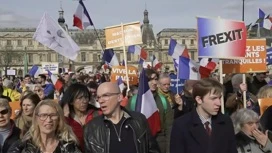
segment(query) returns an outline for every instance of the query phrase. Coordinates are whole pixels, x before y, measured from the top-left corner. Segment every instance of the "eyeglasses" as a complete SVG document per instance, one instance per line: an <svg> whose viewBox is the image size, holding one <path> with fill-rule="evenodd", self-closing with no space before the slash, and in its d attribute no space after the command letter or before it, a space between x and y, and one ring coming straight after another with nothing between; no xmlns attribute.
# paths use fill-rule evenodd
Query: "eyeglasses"
<svg viewBox="0 0 272 153"><path fill-rule="evenodd" d="M57 120L58 119L58 115L55 113L51 114L37 114L37 116L38 116L40 120L44 121L49 117L53 120Z"/></svg>
<svg viewBox="0 0 272 153"><path fill-rule="evenodd" d="M0 114L4 115L8 113L10 111L7 109L5 109L1 111L0 110Z"/></svg>
<svg viewBox="0 0 272 153"><path fill-rule="evenodd" d="M97 96L96 99L96 101L100 101L98 100L102 99L106 101L109 100L111 96L121 94L119 93L107 93L100 96Z"/></svg>

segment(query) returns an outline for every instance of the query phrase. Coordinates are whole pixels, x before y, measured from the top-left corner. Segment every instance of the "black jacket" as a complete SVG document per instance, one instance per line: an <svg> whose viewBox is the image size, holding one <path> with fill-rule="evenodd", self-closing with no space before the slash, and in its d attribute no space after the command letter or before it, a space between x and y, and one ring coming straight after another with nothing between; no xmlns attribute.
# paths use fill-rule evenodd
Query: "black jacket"
<svg viewBox="0 0 272 153"><path fill-rule="evenodd" d="M18 141L12 145L8 151L4 153L39 153L41 152L39 147L36 147L30 140L22 141L20 140ZM60 140L59 143L54 152L59 153L81 153L81 152L77 146L74 142L68 142Z"/></svg>
<svg viewBox="0 0 272 153"><path fill-rule="evenodd" d="M86 125L84 131L84 138L85 152L88 153L109 153L110 139L110 133L109 124L113 124L103 115L95 118ZM124 116L126 119L126 123L122 126L126 126L132 128L134 137L133 137L135 144L137 152L138 153L160 153L158 146L155 140L151 136L149 127L145 116L137 112L130 112L122 108L125 111Z"/></svg>
<svg viewBox="0 0 272 153"><path fill-rule="evenodd" d="M15 142L20 139L20 133L21 133L20 129L16 127L13 121L11 119L11 125L12 129L9 135L5 141L4 144L1 149L0 153L6 153L8 150L13 144Z"/></svg>
<svg viewBox="0 0 272 153"><path fill-rule="evenodd" d="M235 137L233 125L231 119L227 116L220 113L220 112L216 115L211 118L212 133L210 137L208 135L201 121L199 116L196 111L196 108L190 112L176 119L174 122L171 135L170 148L170 153L237 153Z"/></svg>

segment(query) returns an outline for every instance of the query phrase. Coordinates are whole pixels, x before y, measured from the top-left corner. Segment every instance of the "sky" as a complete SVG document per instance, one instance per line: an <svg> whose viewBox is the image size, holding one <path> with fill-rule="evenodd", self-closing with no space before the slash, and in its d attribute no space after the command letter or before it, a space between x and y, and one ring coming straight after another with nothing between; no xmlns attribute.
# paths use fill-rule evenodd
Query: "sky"
<svg viewBox="0 0 272 153"><path fill-rule="evenodd" d="M149 20L153 27L155 34L166 28L196 28L196 16L221 18L235 20L242 20L242 0L83 0L92 19L96 29L102 29L109 26L117 25L121 23L127 23L137 21L143 22L143 13L146 8L149 13ZM69 28L73 28L73 16L78 4L78 0L0 0L0 28L6 27L13 28L13 27L18 28L20 27L25 28L36 28L44 12L47 12L51 17L57 21L61 4L64 11L64 16ZM245 0L245 23L248 24L252 22L255 22L258 17L258 8L260 8L267 14L272 14L272 0ZM91 29L94 27L88 27Z"/></svg>

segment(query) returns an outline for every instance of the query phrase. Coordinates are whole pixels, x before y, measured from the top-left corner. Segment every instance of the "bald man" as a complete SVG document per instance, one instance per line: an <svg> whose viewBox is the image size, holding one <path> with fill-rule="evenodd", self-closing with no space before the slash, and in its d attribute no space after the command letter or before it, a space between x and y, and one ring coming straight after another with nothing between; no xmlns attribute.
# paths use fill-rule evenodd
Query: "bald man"
<svg viewBox="0 0 272 153"><path fill-rule="evenodd" d="M144 115L140 113L136 112L131 112L120 106L120 103L122 99L122 95L118 86L116 83L109 82L105 82L100 85L97 90L97 100L100 104L103 115L93 119L92 121L87 124L84 130L85 138L84 136L85 152L88 153L160 153L158 146L156 142L151 136L147 121Z"/></svg>

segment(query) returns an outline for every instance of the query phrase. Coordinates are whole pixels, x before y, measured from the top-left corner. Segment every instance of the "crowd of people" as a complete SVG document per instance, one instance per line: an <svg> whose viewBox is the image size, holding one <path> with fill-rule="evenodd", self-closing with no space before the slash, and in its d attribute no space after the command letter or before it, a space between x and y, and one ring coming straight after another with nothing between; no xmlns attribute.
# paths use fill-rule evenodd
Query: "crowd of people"
<svg viewBox="0 0 272 153"><path fill-rule="evenodd" d="M83 152L90 153L213 153L263 153L272 152L272 137L271 133L272 127L271 117L272 113L272 107L268 107L261 115L257 98L272 98L272 86L266 81L267 73L248 74L246 83L243 83L242 74L233 74L225 76L223 85L216 78L212 77L199 80L186 80L182 92L176 94L170 90L171 82L170 73L159 73L152 69L145 69L145 73L148 80L149 89L153 95L159 114L160 130L153 134L149 126L149 121L144 114L135 111L137 96L140 89L137 85L130 86L130 90L126 92L127 88L121 90L116 82L110 82L109 75L105 74L100 75L67 73L58 76L63 88L57 91L47 75L41 74L37 78L27 75L21 79L14 80L4 77L0 79L0 133L1 153L79 153ZM20 101L20 110L12 110L10 103ZM221 114L221 99L224 99L225 114ZM246 92L246 109L243 104L243 92ZM11 117L11 113L15 113L15 118ZM142 101L147 103L150 101Z"/></svg>

